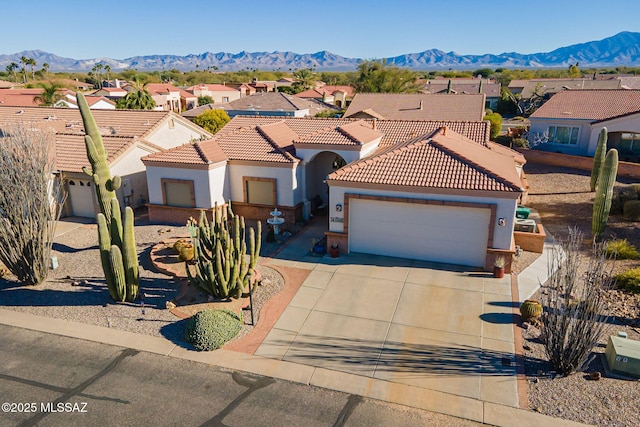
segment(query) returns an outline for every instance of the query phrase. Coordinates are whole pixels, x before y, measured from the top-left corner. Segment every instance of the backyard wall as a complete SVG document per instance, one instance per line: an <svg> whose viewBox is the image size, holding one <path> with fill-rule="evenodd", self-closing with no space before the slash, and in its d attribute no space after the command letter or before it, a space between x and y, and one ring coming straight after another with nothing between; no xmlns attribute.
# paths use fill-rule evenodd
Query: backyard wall
<svg viewBox="0 0 640 427"><path fill-rule="evenodd" d="M516 148L515 149L526 157L527 162L544 164L578 169L591 171L593 164L593 157L578 156L549 152L545 151ZM640 179L640 164L620 161L618 168L618 176L630 178L636 178Z"/></svg>

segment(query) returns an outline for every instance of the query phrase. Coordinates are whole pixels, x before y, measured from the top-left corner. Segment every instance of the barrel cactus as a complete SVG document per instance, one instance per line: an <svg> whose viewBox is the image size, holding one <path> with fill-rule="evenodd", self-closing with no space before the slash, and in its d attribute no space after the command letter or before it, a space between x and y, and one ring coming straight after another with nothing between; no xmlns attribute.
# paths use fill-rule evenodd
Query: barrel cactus
<svg viewBox="0 0 640 427"><path fill-rule="evenodd" d="M116 190L120 187L121 178L117 176L112 177L108 165L106 151L98 128L83 93L76 93L78 105L85 129L85 145L91 170L85 167L83 171L89 176L93 178L94 186L101 212L97 216L98 232L101 261L110 295L115 301L133 301L137 298L139 291L139 266L134 233L134 216L133 211L130 207L126 207L123 220L119 202L116 196Z"/></svg>
<svg viewBox="0 0 640 427"><path fill-rule="evenodd" d="M521 305L519 310L521 314L522 320L527 322L536 321L542 316L543 308L540 302L536 300L525 300Z"/></svg>
<svg viewBox="0 0 640 427"><path fill-rule="evenodd" d="M607 154L599 174L593 209L592 224L592 233L595 237L599 236L604 232L611 207L613 192L613 188L616 180L618 164L618 153L616 149L611 149Z"/></svg>

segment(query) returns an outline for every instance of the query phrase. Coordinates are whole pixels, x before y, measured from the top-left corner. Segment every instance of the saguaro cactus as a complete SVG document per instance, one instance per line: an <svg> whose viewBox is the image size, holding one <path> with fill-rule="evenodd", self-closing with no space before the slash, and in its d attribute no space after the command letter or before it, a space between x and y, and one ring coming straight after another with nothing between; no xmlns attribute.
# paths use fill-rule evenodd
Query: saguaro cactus
<svg viewBox="0 0 640 427"><path fill-rule="evenodd" d="M610 210L613 193L613 189L616 179L618 164L618 153L616 149L611 149L607 154L599 174L597 189L594 202L592 221L592 234L596 237L603 233L607 222Z"/></svg>
<svg viewBox="0 0 640 427"><path fill-rule="evenodd" d="M607 143L608 137L607 128L603 128L600 133L594 157L593 165L591 173L590 189L591 193L595 191L598 182L599 174L602 164L607 152Z"/></svg>
<svg viewBox="0 0 640 427"><path fill-rule="evenodd" d="M100 133L83 94L79 92L76 95L86 134L85 143L88 159L91 165L91 172L86 167L82 170L92 178L101 212L97 216L99 244L102 265L110 295L115 301L133 301L137 298L139 289L139 267L134 234L134 219L133 210L126 206L123 224L119 202L116 196L116 191L120 186L121 180L119 176L112 177L108 165L106 153Z"/></svg>
<svg viewBox="0 0 640 427"><path fill-rule="evenodd" d="M205 212L201 211L200 219L194 241L194 256L191 262L196 269L193 274L187 262L186 269L189 280L206 292L217 298L239 297L248 287L249 282L256 266L261 246L261 222L257 223L257 237L254 228L249 228L249 256L247 261L247 248L244 217L234 214L228 204L226 215L222 215L222 210L215 204L212 222L208 222Z"/></svg>

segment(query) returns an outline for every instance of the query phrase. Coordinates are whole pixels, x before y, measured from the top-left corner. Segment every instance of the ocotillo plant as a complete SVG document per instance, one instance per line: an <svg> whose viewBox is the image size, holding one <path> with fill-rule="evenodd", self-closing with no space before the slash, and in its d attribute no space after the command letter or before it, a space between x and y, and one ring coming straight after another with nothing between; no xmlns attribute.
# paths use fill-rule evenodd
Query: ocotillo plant
<svg viewBox="0 0 640 427"><path fill-rule="evenodd" d="M618 153L616 149L611 149L607 154L599 174L597 189L594 202L592 221L592 233L594 237L600 236L604 232L610 211L613 193L613 189L616 179L618 164Z"/></svg>
<svg viewBox="0 0 640 427"><path fill-rule="evenodd" d="M194 257L190 263L196 268L193 275L187 262L185 266L190 282L196 285L216 298L238 298L248 288L249 282L256 266L261 245L261 222L257 223L257 238L253 228L249 228L249 259L247 263L247 249L244 218L234 214L228 204L226 215L222 214L216 203L214 210L213 223L208 222L205 212L201 211L198 227L197 236L194 240Z"/></svg>
<svg viewBox="0 0 640 427"><path fill-rule="evenodd" d="M134 234L134 219L133 210L127 206L125 210L124 225L122 220L120 206L115 192L120 186L121 180L119 176L112 177L108 165L106 153L100 133L83 94L78 92L76 96L86 132L85 143L88 159L91 165L91 172L86 167L82 170L88 175L93 178L94 186L101 211L97 216L99 244L102 265L110 295L116 301L133 301L138 297L139 281L139 267Z"/></svg>
<svg viewBox="0 0 640 427"><path fill-rule="evenodd" d="M603 128L600 133L596 150L594 157L593 165L591 173L590 190L592 193L596 190L599 174L602 164L607 152L607 142L608 138L607 129Z"/></svg>

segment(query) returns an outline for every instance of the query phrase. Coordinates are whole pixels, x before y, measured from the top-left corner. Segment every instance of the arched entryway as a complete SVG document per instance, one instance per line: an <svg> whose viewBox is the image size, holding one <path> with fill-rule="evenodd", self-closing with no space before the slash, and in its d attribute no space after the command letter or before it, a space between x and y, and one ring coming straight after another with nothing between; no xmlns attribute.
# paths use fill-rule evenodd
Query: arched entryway
<svg viewBox="0 0 640 427"><path fill-rule="evenodd" d="M329 199L329 189L326 180L327 176L336 170L346 165L344 158L338 154L328 151L324 151L315 155L306 165L306 195L311 204L312 211L317 210L318 207L324 207L328 205Z"/></svg>

